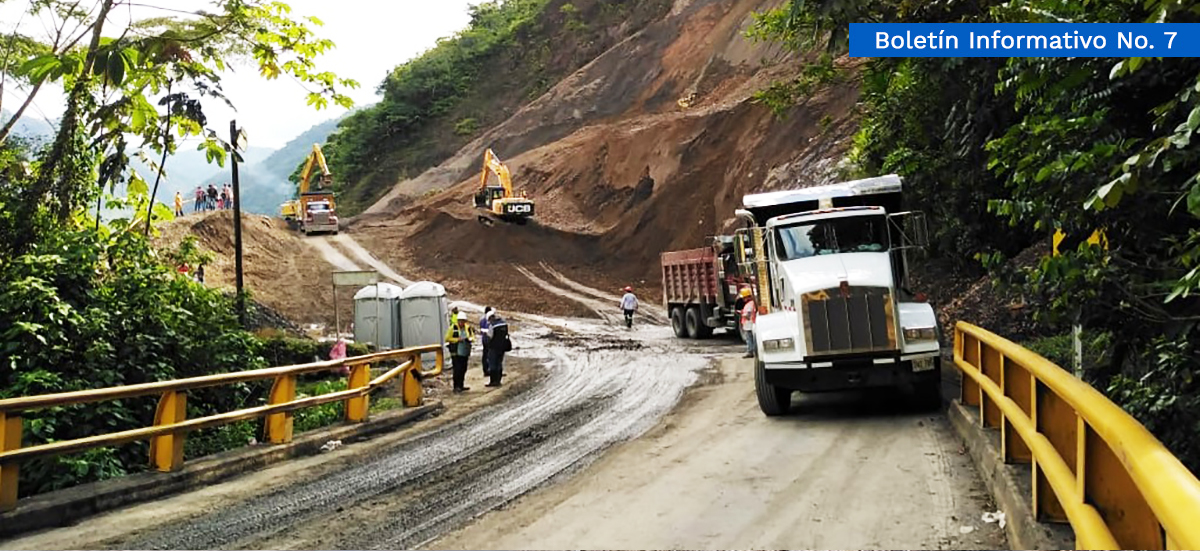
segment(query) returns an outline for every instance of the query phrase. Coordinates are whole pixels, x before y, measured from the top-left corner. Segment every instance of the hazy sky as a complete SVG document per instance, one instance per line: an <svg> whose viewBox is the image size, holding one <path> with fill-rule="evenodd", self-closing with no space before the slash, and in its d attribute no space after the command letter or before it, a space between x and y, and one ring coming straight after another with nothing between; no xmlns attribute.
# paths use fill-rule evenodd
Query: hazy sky
<svg viewBox="0 0 1200 551"><path fill-rule="evenodd" d="M326 24L314 30L319 36L333 40L337 48L318 59L318 68L360 81L361 88L349 92L358 106L376 102L375 88L392 68L434 46L438 38L451 36L469 23L468 6L481 0L285 0L293 9L292 16L316 16ZM318 112L305 104L305 90L287 76L269 82L261 79L253 68L244 65L224 78L225 92L239 110L235 113L222 104L206 103L209 125L225 133L231 118L235 118L250 136L250 145L277 148L315 124L342 114L344 110L335 106ZM29 5L28 0L8 0L0 3L0 30L8 34L19 21L23 32L42 34L44 22L20 15ZM29 114L57 118L63 110L61 92L43 90L36 100L37 109ZM138 0L132 3L190 10L211 6L212 2L200 0ZM25 98L23 90L11 94L6 90L3 105L12 111ZM123 8L111 23L115 28L128 20L129 8ZM164 12L147 8L134 8L133 17L139 18Z"/></svg>

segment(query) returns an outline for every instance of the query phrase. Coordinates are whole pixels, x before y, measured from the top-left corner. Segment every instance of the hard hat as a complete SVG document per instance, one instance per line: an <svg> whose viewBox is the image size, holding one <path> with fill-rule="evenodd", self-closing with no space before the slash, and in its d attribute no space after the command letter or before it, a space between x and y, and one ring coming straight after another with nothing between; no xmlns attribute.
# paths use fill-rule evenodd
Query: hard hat
<svg viewBox="0 0 1200 551"><path fill-rule="evenodd" d="M624 289L625 292L632 292L633 290L634 289L630 286L626 286Z"/></svg>
<svg viewBox="0 0 1200 551"><path fill-rule="evenodd" d="M740 294L741 297L749 297L752 295L752 291L748 288L742 288L739 294Z"/></svg>

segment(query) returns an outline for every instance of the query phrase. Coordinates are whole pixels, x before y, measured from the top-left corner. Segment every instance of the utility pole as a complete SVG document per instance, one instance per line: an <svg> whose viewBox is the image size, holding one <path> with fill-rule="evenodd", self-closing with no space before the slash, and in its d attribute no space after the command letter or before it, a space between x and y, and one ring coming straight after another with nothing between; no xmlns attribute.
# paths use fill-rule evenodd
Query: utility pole
<svg viewBox="0 0 1200 551"><path fill-rule="evenodd" d="M243 245L242 238L240 201L241 197L239 179L237 155L239 136L236 120L230 120L230 144L234 213L235 264L236 278L236 301L239 323L242 328L246 328L246 309L243 273Z"/></svg>

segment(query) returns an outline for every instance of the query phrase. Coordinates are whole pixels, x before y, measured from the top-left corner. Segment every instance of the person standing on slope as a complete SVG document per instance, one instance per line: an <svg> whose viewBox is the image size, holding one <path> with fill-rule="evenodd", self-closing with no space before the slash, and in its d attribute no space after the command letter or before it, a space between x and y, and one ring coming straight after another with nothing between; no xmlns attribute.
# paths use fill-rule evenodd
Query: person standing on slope
<svg viewBox="0 0 1200 551"><path fill-rule="evenodd" d="M636 297L633 293L632 287L628 286L623 289L625 293L621 300L620 306L624 314L626 327L631 329L632 327L634 315L638 308L638 301Z"/></svg>
<svg viewBox="0 0 1200 551"><path fill-rule="evenodd" d="M174 205L175 213L174 213L176 217L183 217L183 201L182 197L181 192L177 191L174 197Z"/></svg>
<svg viewBox="0 0 1200 551"><path fill-rule="evenodd" d="M507 322L493 308L488 315L488 326L486 332L489 344L487 350L489 356L488 367L490 382L484 386L493 387L500 387L503 374L503 365L505 354L513 349L509 334L509 328Z"/></svg>
<svg viewBox="0 0 1200 551"><path fill-rule="evenodd" d="M195 194L195 199L193 208L193 212L199 212L203 207L205 200L205 194L204 190L201 186L197 186Z"/></svg>

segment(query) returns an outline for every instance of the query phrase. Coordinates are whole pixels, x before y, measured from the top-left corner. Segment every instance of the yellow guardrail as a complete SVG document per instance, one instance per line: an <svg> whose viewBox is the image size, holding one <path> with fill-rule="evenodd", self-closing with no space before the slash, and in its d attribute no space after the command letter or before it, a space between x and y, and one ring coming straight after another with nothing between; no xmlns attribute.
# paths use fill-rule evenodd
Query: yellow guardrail
<svg viewBox="0 0 1200 551"><path fill-rule="evenodd" d="M1089 385L1039 355L974 325L959 321L955 329L954 361L963 373L962 403L979 408L982 425L999 429L1005 462L1032 464L1033 507L1040 520L1071 523L1078 549L1200 549L1200 481L1141 424Z"/></svg>
<svg viewBox="0 0 1200 551"><path fill-rule="evenodd" d="M293 434L292 411L338 401L344 401L346 421L361 422L367 419L371 392L398 377L402 377L402 396L404 405L410 407L420 405L423 394L419 380L440 375L444 365L444 351L441 345L428 345L337 360L119 387L0 400L0 513L15 508L18 494L19 463L27 460L150 439L150 461L156 469L163 472L175 471L183 464L183 447L187 432L252 419L267 417L265 440L275 444L291 442ZM153 426L107 434L22 448L22 413L47 408L150 396L160 396ZM186 391L263 380L274 380L266 405L190 420L186 419ZM296 384L298 375L349 367L347 390L296 400ZM370 371L373 363L402 362L372 380ZM422 353L436 353L435 369L422 370Z"/></svg>

